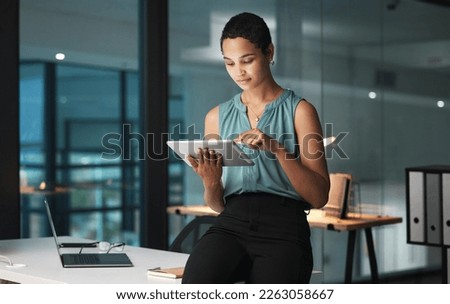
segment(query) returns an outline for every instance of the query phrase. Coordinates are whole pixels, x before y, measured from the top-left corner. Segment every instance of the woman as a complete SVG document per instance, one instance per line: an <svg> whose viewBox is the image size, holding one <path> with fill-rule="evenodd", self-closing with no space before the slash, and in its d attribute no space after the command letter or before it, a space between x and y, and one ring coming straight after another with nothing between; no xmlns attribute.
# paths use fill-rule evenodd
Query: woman
<svg viewBox="0 0 450 304"><path fill-rule="evenodd" d="M328 199L329 179L324 153L321 127L316 110L309 102L277 84L269 68L273 64L274 50L269 29L263 19L251 13L243 13L232 17L224 27L220 43L226 69L230 76L242 90L240 94L212 109L205 117L205 138L233 139L242 145L245 152L252 156L255 166L222 168L221 156L207 149L199 150L197 159L190 158L193 169L201 177L204 187L204 200L214 210L220 212L216 222L201 239L191 254L186 265L183 283L232 283L238 281L253 283L309 283L313 264L309 229L305 210L324 207Z"/></svg>

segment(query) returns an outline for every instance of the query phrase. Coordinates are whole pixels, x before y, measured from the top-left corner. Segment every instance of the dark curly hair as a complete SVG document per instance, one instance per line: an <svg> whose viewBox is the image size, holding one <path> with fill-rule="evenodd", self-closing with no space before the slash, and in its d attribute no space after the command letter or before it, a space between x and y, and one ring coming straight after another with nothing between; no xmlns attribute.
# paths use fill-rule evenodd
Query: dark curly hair
<svg viewBox="0 0 450 304"><path fill-rule="evenodd" d="M223 51L222 44L223 46L223 40L229 38L231 39L240 37L248 40L252 43L258 48L262 50L263 54L267 54L268 48L272 41L270 32L268 27L264 20L260 17L254 14L245 12L239 14L232 17L227 23L222 31L222 35L220 39L220 43L221 51Z"/></svg>

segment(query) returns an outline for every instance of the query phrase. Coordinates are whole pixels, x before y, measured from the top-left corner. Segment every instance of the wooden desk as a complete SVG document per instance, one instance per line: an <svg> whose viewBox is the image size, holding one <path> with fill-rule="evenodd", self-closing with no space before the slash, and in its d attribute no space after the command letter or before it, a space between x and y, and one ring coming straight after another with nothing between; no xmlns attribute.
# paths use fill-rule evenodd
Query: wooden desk
<svg viewBox="0 0 450 304"><path fill-rule="evenodd" d="M0 255L6 256L11 259L14 264L26 264L26 267L16 268L8 268L2 259L0 265L0 279L18 283L49 283L94 284L168 284L181 283L180 279L161 278L147 275L147 268L164 267L173 267L184 266L189 256L186 254L129 246L125 246L125 251L134 265L133 267L115 268L63 268L54 242L53 238L32 238L34 239L0 240ZM65 237L61 237L59 241L80 241L77 239ZM71 249L77 251L80 249Z"/></svg>
<svg viewBox="0 0 450 304"><path fill-rule="evenodd" d="M345 271L345 283L351 283L352 279L353 261L356 238L357 232L364 228L366 238L366 242L368 249L372 283L379 283L378 272L371 227L394 224L403 222L401 217L380 216L365 214L349 214L349 218L341 219L334 217L326 216L322 210L312 209L307 217L311 228L317 228L338 231L348 231L348 236ZM203 205L192 205L188 206L173 206L167 208L167 212L171 214L202 216L216 216L219 214L207 206Z"/></svg>

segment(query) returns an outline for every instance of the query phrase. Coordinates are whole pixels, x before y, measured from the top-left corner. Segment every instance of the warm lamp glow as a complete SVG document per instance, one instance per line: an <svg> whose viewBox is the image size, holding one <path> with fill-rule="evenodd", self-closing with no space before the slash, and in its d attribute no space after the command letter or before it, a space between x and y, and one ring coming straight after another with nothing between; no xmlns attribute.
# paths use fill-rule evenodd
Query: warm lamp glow
<svg viewBox="0 0 450 304"><path fill-rule="evenodd" d="M336 139L336 137L335 136L331 136L331 137L324 138L323 141L324 147L325 147L333 143Z"/></svg>

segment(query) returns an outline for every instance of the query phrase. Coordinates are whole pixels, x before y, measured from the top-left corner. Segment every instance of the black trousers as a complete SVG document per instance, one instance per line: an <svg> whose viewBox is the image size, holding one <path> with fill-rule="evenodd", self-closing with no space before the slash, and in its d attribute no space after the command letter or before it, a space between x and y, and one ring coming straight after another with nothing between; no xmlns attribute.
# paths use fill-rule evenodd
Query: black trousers
<svg viewBox="0 0 450 304"><path fill-rule="evenodd" d="M284 197L265 193L248 193L240 195L234 195L226 199L225 209L218 217L216 223L208 230L195 247L188 260L186 265L182 283L233 283L238 282L271 284L284 283L309 283L313 265L312 251L310 241L310 230L305 211L305 203Z"/></svg>

